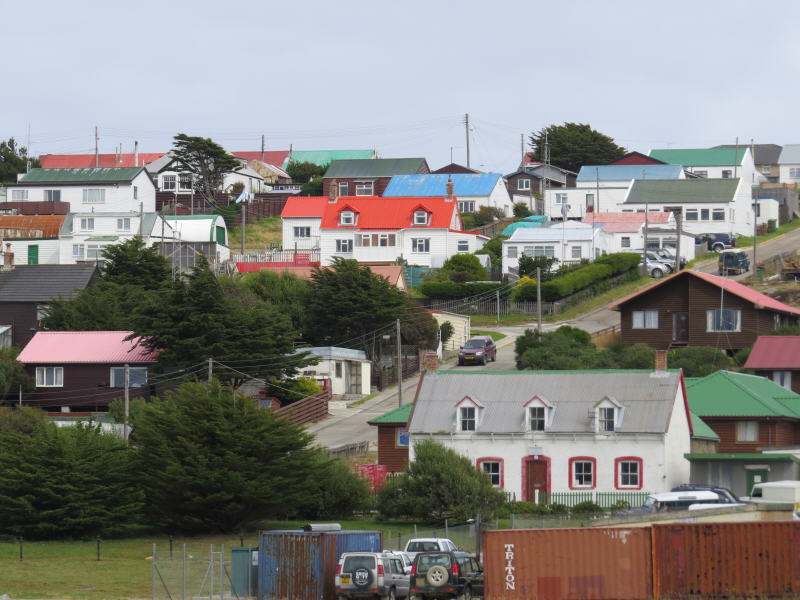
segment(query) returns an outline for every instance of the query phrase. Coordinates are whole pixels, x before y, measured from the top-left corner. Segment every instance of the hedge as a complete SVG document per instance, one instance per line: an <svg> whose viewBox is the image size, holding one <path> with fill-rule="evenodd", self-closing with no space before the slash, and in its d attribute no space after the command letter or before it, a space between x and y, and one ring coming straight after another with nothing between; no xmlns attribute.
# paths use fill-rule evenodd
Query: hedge
<svg viewBox="0 0 800 600"><path fill-rule="evenodd" d="M417 287L417 291L427 298L438 299L459 299L493 292L499 289L502 297L506 297L509 293L507 287L501 282L471 282L461 283L450 281L428 281Z"/></svg>

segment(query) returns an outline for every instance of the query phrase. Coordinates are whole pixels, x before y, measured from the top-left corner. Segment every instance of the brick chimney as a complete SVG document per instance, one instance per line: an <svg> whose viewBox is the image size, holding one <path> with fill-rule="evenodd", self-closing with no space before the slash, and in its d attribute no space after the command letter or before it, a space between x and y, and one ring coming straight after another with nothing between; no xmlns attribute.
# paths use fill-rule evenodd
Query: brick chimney
<svg viewBox="0 0 800 600"><path fill-rule="evenodd" d="M450 203L453 199L454 193L454 185L451 178L449 176L446 186L446 196L445 200Z"/></svg>
<svg viewBox="0 0 800 600"><path fill-rule="evenodd" d="M425 371L430 372L435 372L438 368L439 364L438 359L436 352L425 352L423 356L423 367Z"/></svg>
<svg viewBox="0 0 800 600"><path fill-rule="evenodd" d="M329 182L328 195L328 202L336 204L338 197L338 179L333 179Z"/></svg>
<svg viewBox="0 0 800 600"><path fill-rule="evenodd" d="M666 371L668 367L667 356L667 350L662 350L660 349L655 351L655 371Z"/></svg>
<svg viewBox="0 0 800 600"><path fill-rule="evenodd" d="M5 252L3 252L3 261L2 270L12 270L14 267L14 254L11 250L11 243L7 241L5 245L6 247Z"/></svg>

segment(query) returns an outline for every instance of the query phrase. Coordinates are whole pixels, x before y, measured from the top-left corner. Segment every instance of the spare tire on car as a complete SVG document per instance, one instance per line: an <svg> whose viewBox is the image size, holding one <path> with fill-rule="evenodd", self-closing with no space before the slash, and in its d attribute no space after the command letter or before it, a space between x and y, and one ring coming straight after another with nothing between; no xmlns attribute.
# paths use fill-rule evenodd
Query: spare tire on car
<svg viewBox="0 0 800 600"><path fill-rule="evenodd" d="M371 584L373 579L372 570L362 567L357 569L353 572L352 579L354 585L358 588L368 588Z"/></svg>
<svg viewBox="0 0 800 600"><path fill-rule="evenodd" d="M435 565L430 567L426 575L426 580L428 584L434 587L440 587L446 584L449 579L449 574L446 568L441 565Z"/></svg>

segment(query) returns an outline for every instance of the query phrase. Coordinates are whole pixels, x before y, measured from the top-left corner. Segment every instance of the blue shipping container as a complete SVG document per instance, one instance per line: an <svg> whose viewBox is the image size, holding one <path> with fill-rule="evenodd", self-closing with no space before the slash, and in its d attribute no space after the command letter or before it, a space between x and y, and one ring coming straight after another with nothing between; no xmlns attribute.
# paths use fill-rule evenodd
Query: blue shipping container
<svg viewBox="0 0 800 600"><path fill-rule="evenodd" d="M379 552L383 548L382 531L356 531L310 532L281 530L277 531L262 531L260 537L258 568L259 600L335 600L335 569L342 554L346 552Z"/></svg>

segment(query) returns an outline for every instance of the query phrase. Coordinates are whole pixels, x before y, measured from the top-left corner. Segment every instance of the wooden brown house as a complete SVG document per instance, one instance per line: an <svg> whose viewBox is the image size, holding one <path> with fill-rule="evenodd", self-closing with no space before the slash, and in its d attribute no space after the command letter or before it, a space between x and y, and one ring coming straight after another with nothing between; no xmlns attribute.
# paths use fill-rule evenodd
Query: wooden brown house
<svg viewBox="0 0 800 600"><path fill-rule="evenodd" d="M645 289L620 300L609 307L620 312L621 342L628 344L642 343L658 349L692 346L708 346L734 351L752 345L760 334L764 334L779 327L797 324L800 311L733 280L695 270L683 270Z"/></svg>
<svg viewBox="0 0 800 600"><path fill-rule="evenodd" d="M378 428L378 464L387 466L389 472L395 473L405 471L409 461L409 445L408 422L413 403L407 403L369 421L369 424Z"/></svg>
<svg viewBox="0 0 800 600"><path fill-rule="evenodd" d="M800 336L760 336L753 347L745 364L745 368L754 371L757 375L768 378L779 385L800 395Z"/></svg>
<svg viewBox="0 0 800 600"><path fill-rule="evenodd" d="M332 161L323 178L323 196L334 198L341 196L382 196L393 175L429 174L430 170L426 160L422 158L383 158L381 159L360 159L338 160ZM336 188L331 190L331 185Z"/></svg>

